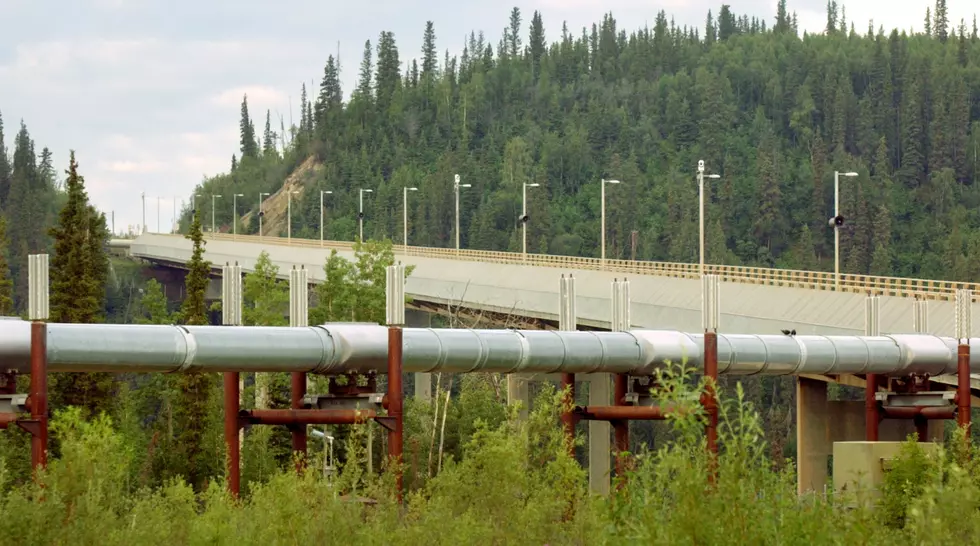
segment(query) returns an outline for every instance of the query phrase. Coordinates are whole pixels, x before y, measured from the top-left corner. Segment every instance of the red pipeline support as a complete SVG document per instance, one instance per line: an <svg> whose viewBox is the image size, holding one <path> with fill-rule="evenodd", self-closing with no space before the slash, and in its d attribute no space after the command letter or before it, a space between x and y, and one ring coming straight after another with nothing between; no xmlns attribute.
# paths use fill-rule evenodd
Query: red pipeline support
<svg viewBox="0 0 980 546"><path fill-rule="evenodd" d="M617 420L611 422L614 433L614 442L617 455L615 464L616 476L624 476L626 471L627 459L626 453L629 451L629 423L625 420ZM628 374L614 374L614 400L613 402L616 407L627 407L625 400L627 394Z"/></svg>
<svg viewBox="0 0 980 546"><path fill-rule="evenodd" d="M396 466L396 491L398 502L402 502L403 480L401 467L403 448L403 403L402 380L403 358L403 330L398 327L388 327L388 371L387 412L393 422L388 434L389 457Z"/></svg>
<svg viewBox="0 0 980 546"><path fill-rule="evenodd" d="M880 409L882 417L892 419L935 420L952 419L956 413L956 409L951 406L921 406L901 407L885 406Z"/></svg>
<svg viewBox="0 0 980 546"><path fill-rule="evenodd" d="M567 444L567 448L570 456L574 457L574 444L576 417L574 410L575 390L575 375L570 373L563 373L561 377L561 386L564 393L564 407L561 418L566 436Z"/></svg>
<svg viewBox="0 0 980 546"><path fill-rule="evenodd" d="M30 425L27 430L32 433L31 452L32 467L36 470L41 467L46 467L48 444L47 366L47 352L46 347L47 335L46 322L31 322L31 341L30 360L31 368L30 389L28 403L31 413Z"/></svg>
<svg viewBox="0 0 980 546"><path fill-rule="evenodd" d="M302 409L298 410L288 409L259 409L251 410L239 411L238 415L245 423L255 425L267 425L304 426L309 424L322 425L328 425L355 424L364 423L374 418L377 413L373 410L349 410L345 409L335 410Z"/></svg>
<svg viewBox="0 0 980 546"><path fill-rule="evenodd" d="M957 425L966 429L968 435L971 422L970 356L970 345L961 343L958 347L957 374ZM970 438L967 434L967 442Z"/></svg>
<svg viewBox="0 0 980 546"><path fill-rule="evenodd" d="M0 429L7 429L9 424L17 422L18 415L14 413L0 413Z"/></svg>
<svg viewBox="0 0 980 546"><path fill-rule="evenodd" d="M865 399L866 427L866 441L873 442L877 442L879 437L879 425L881 416L876 397L878 378L877 374L867 374L866 379Z"/></svg>
<svg viewBox="0 0 980 546"><path fill-rule="evenodd" d="M224 433L227 452L227 465L228 487L229 491L234 498L238 498L240 491L240 458L239 423L238 416L240 408L239 403L240 396L238 372L223 372L224 411Z"/></svg>
<svg viewBox="0 0 980 546"><path fill-rule="evenodd" d="M292 427L291 431L292 441L292 449L295 456L299 456L296 461L296 468L297 472L302 472L304 466L307 453L307 428L306 424L299 424ZM291 410L303 410L303 400L306 394L307 386L307 378L305 372L293 372L291 375Z"/></svg>
<svg viewBox="0 0 980 546"><path fill-rule="evenodd" d="M706 429L707 450L712 454L717 454L717 438L718 412L716 392L716 387L718 379L717 344L717 333L712 331L706 331L703 338L704 348L704 374L708 381L706 396L703 400L704 407L708 415L708 422Z"/></svg>
<svg viewBox="0 0 980 546"><path fill-rule="evenodd" d="M579 406L574 409L575 417L585 420L619 422L626 422L630 420L662 420L666 418L666 414L673 410L669 407L665 408L657 406Z"/></svg>

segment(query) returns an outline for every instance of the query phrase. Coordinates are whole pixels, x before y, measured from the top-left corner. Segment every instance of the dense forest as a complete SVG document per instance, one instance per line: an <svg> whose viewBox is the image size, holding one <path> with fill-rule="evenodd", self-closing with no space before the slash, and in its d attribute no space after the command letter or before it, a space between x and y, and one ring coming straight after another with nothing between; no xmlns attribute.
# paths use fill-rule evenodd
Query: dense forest
<svg viewBox="0 0 980 546"><path fill-rule="evenodd" d="M518 224L523 183L542 184L528 190L529 251L589 256L599 253L600 178L617 178L624 183L607 188L608 256L630 258L642 259L696 262L698 233L696 167L700 158L721 179L707 181L707 261L717 263L816 269L832 269L834 171L856 171L860 176L841 180L842 267L845 272L968 280L980 275L980 213L980 43L976 22L948 21L946 1L941 0L927 13L925 31L913 34L847 21L843 4L828 2L826 32L803 35L783 0L774 22L734 13L728 5L708 14L703 28L679 27L662 11L652 28L627 29L610 14L590 28L548 30L537 12L530 19L515 7L499 42L474 31L461 55L439 54L433 24L426 25L420 61L405 62L390 31L365 44L357 88L344 100L335 57L328 57L319 90L301 89L301 123L289 129L265 116L265 129L259 133L245 97L241 110L241 148L231 159L231 171L203 181L201 194L241 193L238 215L254 211L260 192L278 192L291 172L301 194L293 197L292 235L319 237L320 190L334 191L327 199L326 237L351 241L356 235L358 188L374 189L365 196L365 236L401 239L402 187L419 187L409 200L410 243L433 246L453 246L453 174L474 187L461 190L462 246L475 249L520 250ZM218 222L232 219L231 201L219 199Z"/></svg>

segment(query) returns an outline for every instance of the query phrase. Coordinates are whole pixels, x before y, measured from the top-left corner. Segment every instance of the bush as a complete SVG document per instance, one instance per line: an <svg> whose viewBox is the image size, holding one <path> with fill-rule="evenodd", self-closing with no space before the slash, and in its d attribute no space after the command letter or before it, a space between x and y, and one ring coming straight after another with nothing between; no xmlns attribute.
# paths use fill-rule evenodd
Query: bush
<svg viewBox="0 0 980 546"><path fill-rule="evenodd" d="M691 371L678 365L659 372L654 396L682 410L670 415L671 438L653 450L642 450L618 489L608 499L588 494L585 471L569 456L567 442L558 423L562 396L552 387L543 388L526 421L517 420L517 412L499 406L480 384L468 385L458 414L478 417L460 427L458 456L445 458L442 473L417 481L401 507L396 502L391 468L379 476L365 473L364 426L352 427L346 437L346 458L338 476L326 481L314 470L297 477L290 464L256 469L240 502L232 499L218 481L199 493L177 478L155 488L142 487L132 478L141 461L106 416L84 422L76 409L58 413L52 421L52 432L59 436L62 452L33 482L11 483L11 474L0 464L0 537L19 544L279 544L283 543L502 544L857 544L882 545L980 542L980 490L977 483L975 450L953 449L930 459L913 441L904 446L885 482L877 505L853 505L833 496L797 496L792 465L779 466L768 460L759 417L737 385L732 396L720 393L719 455L715 464L704 450L704 413L698 401L704 384L691 382ZM966 445L961 433L953 446ZM270 459L256 451L252 458Z"/></svg>

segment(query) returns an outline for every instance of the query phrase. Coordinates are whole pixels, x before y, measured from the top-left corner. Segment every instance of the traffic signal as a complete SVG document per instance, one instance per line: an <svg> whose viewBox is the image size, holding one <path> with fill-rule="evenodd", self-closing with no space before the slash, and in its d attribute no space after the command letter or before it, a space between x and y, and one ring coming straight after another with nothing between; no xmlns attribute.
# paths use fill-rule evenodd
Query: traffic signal
<svg viewBox="0 0 980 546"><path fill-rule="evenodd" d="M362 212L358 212L358 219L363 219L364 217L364 213Z"/></svg>
<svg viewBox="0 0 980 546"><path fill-rule="evenodd" d="M837 216L830 218L828 222L829 225L836 228L844 225L844 217L841 215L837 215Z"/></svg>
<svg viewBox="0 0 980 546"><path fill-rule="evenodd" d="M518 225L526 224L529 220L529 215L525 214L518 218Z"/></svg>

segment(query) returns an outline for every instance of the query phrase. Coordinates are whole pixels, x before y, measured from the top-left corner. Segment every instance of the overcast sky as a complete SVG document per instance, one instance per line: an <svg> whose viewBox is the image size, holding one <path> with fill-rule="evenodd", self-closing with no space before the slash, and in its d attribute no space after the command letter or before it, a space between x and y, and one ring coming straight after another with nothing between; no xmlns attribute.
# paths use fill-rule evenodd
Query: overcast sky
<svg viewBox="0 0 980 546"><path fill-rule="evenodd" d="M238 111L243 93L248 93L250 109L260 131L265 110L297 119L300 83L320 80L326 57L340 49L345 90L352 88L365 40L375 40L381 30L393 30L402 61L418 56L425 20L434 20L439 49L458 54L469 30L483 30L494 45L508 22L509 4L469 0L367 0L358 2L317 0L0 0L0 104L8 147L22 118L39 148L50 147L60 173L66 168L69 150L74 148L93 203L108 214L114 210L116 231L141 223L141 192L146 191L148 229L157 229L157 196L163 197L160 216L163 231L170 226L174 197L184 200L203 177L227 170L232 154L238 151ZM717 13L721 2L704 0L519 0L526 24L534 10L541 10L549 42L558 36L563 20L576 33L611 10L622 29L633 30L651 22L662 8L680 24L703 25L708 8ZM859 0L847 4L847 16L862 33L871 19L887 28L921 28L928 0ZM789 0L804 30L820 32L825 24L825 0ZM729 0L734 11L774 20L776 0ZM950 0L950 21L972 20L971 1Z"/></svg>

